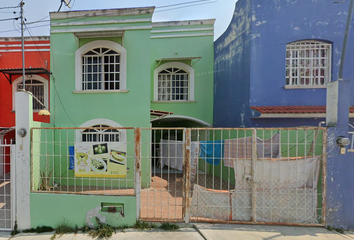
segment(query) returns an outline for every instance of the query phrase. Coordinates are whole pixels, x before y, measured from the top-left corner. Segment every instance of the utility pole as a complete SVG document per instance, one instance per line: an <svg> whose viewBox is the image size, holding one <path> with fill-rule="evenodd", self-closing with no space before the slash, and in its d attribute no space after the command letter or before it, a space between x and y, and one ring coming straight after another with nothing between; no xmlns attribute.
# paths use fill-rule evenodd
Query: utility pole
<svg viewBox="0 0 354 240"><path fill-rule="evenodd" d="M22 49L22 68L23 84L23 88L25 91L25 60L24 43L24 24L23 11L23 7L25 3L21 0L20 4L21 10L21 17L20 15L21 23L21 33Z"/></svg>

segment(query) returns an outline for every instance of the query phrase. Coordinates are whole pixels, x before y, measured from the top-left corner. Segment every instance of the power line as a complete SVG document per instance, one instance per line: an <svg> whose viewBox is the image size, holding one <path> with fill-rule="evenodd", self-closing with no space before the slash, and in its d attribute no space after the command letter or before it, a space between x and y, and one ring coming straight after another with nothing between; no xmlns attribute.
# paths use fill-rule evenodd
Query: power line
<svg viewBox="0 0 354 240"><path fill-rule="evenodd" d="M204 0L204 3L195 4L186 6L178 7L170 9L162 10L154 11L156 12L160 12L169 11L173 10L178 9L189 7L201 5L213 3L220 1L218 0L213 0L215 1L211 1L205 2Z"/></svg>
<svg viewBox="0 0 354 240"><path fill-rule="evenodd" d="M25 23L28 25L38 23L44 22L48 22L51 20L44 20L44 19L49 17L49 15L46 16L36 21L30 22Z"/></svg>
<svg viewBox="0 0 354 240"><path fill-rule="evenodd" d="M181 3L174 4L162 6L158 6L155 8L164 8L176 6L189 4L199 2L208 2L212 0L198 0L196 1L192 1Z"/></svg>
<svg viewBox="0 0 354 240"><path fill-rule="evenodd" d="M9 18L7 19L0 19L0 21L4 21L13 20L18 20L20 18Z"/></svg>
<svg viewBox="0 0 354 240"><path fill-rule="evenodd" d="M21 6L17 5L19 6L7 7L0 7L0 9L8 9L15 8L19 8Z"/></svg>
<svg viewBox="0 0 354 240"><path fill-rule="evenodd" d="M35 41L34 40L32 40L40 55L42 59L46 66L47 66L47 62L44 58L41 51L39 49ZM26 22L25 24L26 28L29 34L32 38L33 39L33 36L29 27L30 26L27 26Z"/></svg>

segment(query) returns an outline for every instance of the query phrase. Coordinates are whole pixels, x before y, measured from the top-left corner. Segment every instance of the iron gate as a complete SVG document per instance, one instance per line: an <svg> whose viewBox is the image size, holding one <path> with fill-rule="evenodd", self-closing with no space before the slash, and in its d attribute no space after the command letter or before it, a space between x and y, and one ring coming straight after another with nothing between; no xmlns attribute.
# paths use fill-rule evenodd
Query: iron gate
<svg viewBox="0 0 354 240"><path fill-rule="evenodd" d="M140 219L156 221L241 222L317 225L323 225L325 221L325 194L326 132L325 128L308 127L304 128L254 128L250 129L220 128L149 128L141 129L141 149L139 157L143 168L150 169L150 173L141 175L142 181L149 184L141 187Z"/></svg>

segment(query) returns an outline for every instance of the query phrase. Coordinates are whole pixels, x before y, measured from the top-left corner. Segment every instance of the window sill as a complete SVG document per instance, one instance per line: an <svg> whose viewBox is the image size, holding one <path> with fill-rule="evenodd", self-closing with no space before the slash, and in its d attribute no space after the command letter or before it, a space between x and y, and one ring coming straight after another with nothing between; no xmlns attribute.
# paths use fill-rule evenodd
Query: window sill
<svg viewBox="0 0 354 240"><path fill-rule="evenodd" d="M74 90L73 93L82 94L100 93L125 93L130 91L127 89L124 90L80 90L78 91Z"/></svg>
<svg viewBox="0 0 354 240"><path fill-rule="evenodd" d="M285 86L282 88L287 89L321 89L326 88L326 85L322 86Z"/></svg>
<svg viewBox="0 0 354 240"><path fill-rule="evenodd" d="M150 101L153 103L193 103L198 101L195 100L191 100L187 101Z"/></svg>

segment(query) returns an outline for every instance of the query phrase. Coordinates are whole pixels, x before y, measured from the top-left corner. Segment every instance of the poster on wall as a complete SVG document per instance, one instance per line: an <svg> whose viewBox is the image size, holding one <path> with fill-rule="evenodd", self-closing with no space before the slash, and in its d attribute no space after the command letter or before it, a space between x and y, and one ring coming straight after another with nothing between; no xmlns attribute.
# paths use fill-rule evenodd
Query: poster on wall
<svg viewBox="0 0 354 240"><path fill-rule="evenodd" d="M75 164L75 177L113 177L122 178L126 177L127 168L126 165L126 145L110 144L104 143L94 144L80 143L75 145L75 152L74 156Z"/></svg>

